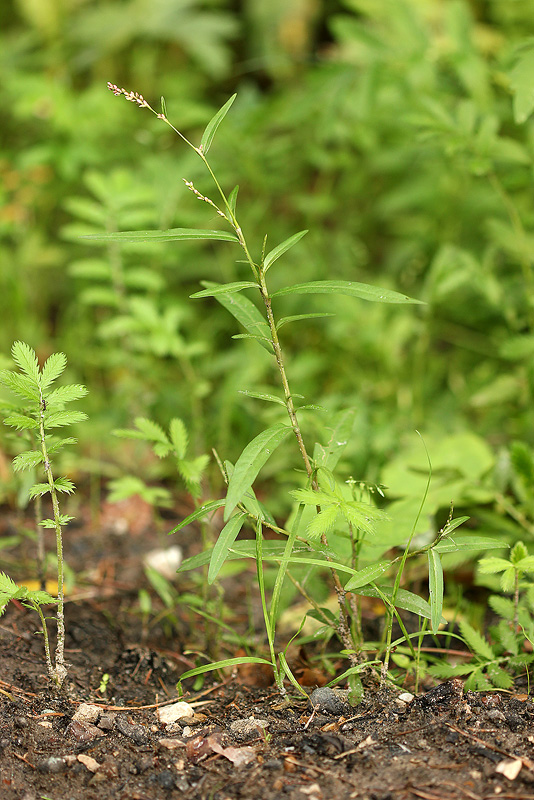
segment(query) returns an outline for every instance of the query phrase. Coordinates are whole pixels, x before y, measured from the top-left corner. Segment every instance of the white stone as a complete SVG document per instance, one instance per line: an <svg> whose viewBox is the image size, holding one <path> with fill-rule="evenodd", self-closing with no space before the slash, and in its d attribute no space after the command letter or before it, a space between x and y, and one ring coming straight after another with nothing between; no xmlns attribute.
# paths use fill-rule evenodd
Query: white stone
<svg viewBox="0 0 534 800"><path fill-rule="evenodd" d="M160 707L156 712L160 722L166 725L170 725L178 720L194 716L195 712L191 705L184 701L180 701L168 706Z"/></svg>

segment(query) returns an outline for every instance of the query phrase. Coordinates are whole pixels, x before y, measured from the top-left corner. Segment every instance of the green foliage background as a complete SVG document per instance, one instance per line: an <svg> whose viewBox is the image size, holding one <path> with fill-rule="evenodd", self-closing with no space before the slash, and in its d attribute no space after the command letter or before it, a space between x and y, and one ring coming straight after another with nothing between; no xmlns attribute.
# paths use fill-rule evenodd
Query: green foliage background
<svg viewBox="0 0 534 800"><path fill-rule="evenodd" d="M381 285L427 301L426 307L394 307L339 298L279 298L281 315L326 310L334 316L281 329L293 387L310 402L326 406L327 415L302 418L305 431L316 437L331 412L354 405L357 410L356 434L347 452L349 471L358 479L385 482L396 498L421 497L420 472L426 461L413 432L416 427L424 433L437 476L433 506L500 503L510 488L532 535L534 331L534 207L532 203L534 143L534 18L529 0L103 0L9 0L0 7L0 96L3 112L0 170L0 352L7 354L14 339L29 342L43 358L59 349L67 354L72 377L89 385L89 423L80 434L88 459L101 454L132 469L131 453L106 435L141 414L166 424L175 415L187 421L198 454L213 445L232 460L263 425L276 423L278 411L237 393L245 388L272 390L273 372L269 357L252 341L231 339L237 325L215 301L189 301L201 280L237 280L249 277L225 243L102 245L80 240L81 234L137 228L218 227L215 213L186 189L181 178L192 180L201 192L211 189L192 152L155 118L107 92L107 80L144 95L154 107L164 94L168 118L194 142L213 113L236 90L239 95L211 150L214 170L228 188L239 182L239 213L248 238L260 250L265 232L271 247L305 227L311 231L272 271L272 290L297 282L337 278ZM274 475L291 466L274 459L268 468Z"/></svg>

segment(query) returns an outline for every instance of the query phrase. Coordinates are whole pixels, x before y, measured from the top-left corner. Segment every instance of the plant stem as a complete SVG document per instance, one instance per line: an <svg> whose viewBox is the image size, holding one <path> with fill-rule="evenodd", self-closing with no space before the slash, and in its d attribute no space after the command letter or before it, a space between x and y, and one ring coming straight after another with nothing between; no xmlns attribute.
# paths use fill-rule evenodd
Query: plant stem
<svg viewBox="0 0 534 800"><path fill-rule="evenodd" d="M64 583L63 560L63 549L59 503L54 483L53 475L47 451L44 424L44 418L46 407L41 388L39 388L40 399L39 422L39 432L44 468L50 489L55 527L56 537L57 565L58 601L56 614L57 626L57 639L55 655L55 666L51 677L58 687L61 687L67 675L64 659L65 629L64 618Z"/></svg>

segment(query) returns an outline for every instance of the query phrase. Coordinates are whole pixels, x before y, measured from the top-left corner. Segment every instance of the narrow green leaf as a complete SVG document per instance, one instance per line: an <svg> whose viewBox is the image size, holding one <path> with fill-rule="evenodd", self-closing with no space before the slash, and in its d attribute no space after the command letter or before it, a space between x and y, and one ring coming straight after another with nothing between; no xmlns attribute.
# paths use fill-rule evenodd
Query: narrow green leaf
<svg viewBox="0 0 534 800"><path fill-rule="evenodd" d="M386 561L380 561L357 571L349 580L344 587L346 591L353 591L353 590L371 583L379 578L390 566L390 562Z"/></svg>
<svg viewBox="0 0 534 800"><path fill-rule="evenodd" d="M375 286L355 282L341 281L316 281L286 287L273 293L272 297L294 294L339 294L351 296L370 301L397 304L406 303L421 304L423 302L387 289L383 289Z"/></svg>
<svg viewBox="0 0 534 800"><path fill-rule="evenodd" d="M201 140L200 149L205 156L209 150L216 132L219 126L231 107L237 96L237 94L233 94L229 99L222 107L212 118L206 127Z"/></svg>
<svg viewBox="0 0 534 800"><path fill-rule="evenodd" d="M17 340L13 345L11 351L13 360L19 367L34 383L38 385L40 381L39 365L35 351L25 343Z"/></svg>
<svg viewBox="0 0 534 800"><path fill-rule="evenodd" d="M332 317L336 315L328 312L318 312L316 313L310 313L294 315L281 318L276 325L277 331L283 326L289 323L301 320L328 317Z"/></svg>
<svg viewBox="0 0 534 800"><path fill-rule="evenodd" d="M443 570L440 555L433 549L427 550L428 559L429 581L429 590L431 613L431 630L435 635L438 631L442 615L443 603L443 592L444 588L443 579Z"/></svg>
<svg viewBox="0 0 534 800"><path fill-rule="evenodd" d="M12 414L4 419L5 424L18 430L35 429L39 427L38 421L30 417L26 416L22 414Z"/></svg>
<svg viewBox="0 0 534 800"><path fill-rule="evenodd" d="M263 400L269 402L275 403L285 407L285 403L282 399L270 394L256 392L249 390L239 390L239 393L247 396L253 398Z"/></svg>
<svg viewBox="0 0 534 800"><path fill-rule="evenodd" d="M514 117L516 124L521 124L525 122L534 110L534 89L532 77L534 73L534 48L531 42L530 46L522 53L510 74L510 81L514 96L513 107Z"/></svg>
<svg viewBox="0 0 534 800"><path fill-rule="evenodd" d="M236 206L238 193L239 189L239 185L236 185L229 195L228 200L228 204L233 215L235 215L236 211Z"/></svg>
<svg viewBox="0 0 534 800"><path fill-rule="evenodd" d="M397 589L395 607L406 610L424 618L431 620L432 615L429 603L417 595L404 589ZM358 590L358 594L365 596L376 597L381 597L376 588L371 586L366 586ZM387 599L391 601L393 592L393 588L389 586L380 586L380 591ZM447 622L443 618L439 622Z"/></svg>
<svg viewBox="0 0 534 800"><path fill-rule="evenodd" d="M164 96L161 96L160 99L161 113L166 119L167 115L166 102Z"/></svg>
<svg viewBox="0 0 534 800"><path fill-rule="evenodd" d="M128 231L85 235L79 238L97 241L140 242L161 242L191 240L216 240L232 242L239 242L237 236L229 232L212 230L178 228L162 231L149 230L141 231Z"/></svg>
<svg viewBox="0 0 534 800"><path fill-rule="evenodd" d="M246 288L259 288L256 283L249 281L239 281L220 285L210 289L205 289L190 295L191 300L206 297L215 296L223 294L232 294L240 291Z"/></svg>
<svg viewBox="0 0 534 800"><path fill-rule="evenodd" d="M48 388L48 386L62 374L67 364L67 359L65 354L61 352L52 354L46 361L41 372L41 385L43 390Z"/></svg>
<svg viewBox="0 0 534 800"><path fill-rule="evenodd" d="M266 273L270 266L288 250L296 244L307 234L308 230L304 230L295 234L287 239L268 253L265 257L263 263L264 270Z"/></svg>
<svg viewBox="0 0 534 800"><path fill-rule="evenodd" d="M261 658L244 656L245 657L239 657L227 659L198 667L183 673L180 677L179 683L187 679L203 673L220 669L252 663L272 665L270 661Z"/></svg>
<svg viewBox="0 0 534 800"><path fill-rule="evenodd" d="M510 546L505 541L493 539L489 537L479 536L467 533L460 533L449 539L445 539L439 542L433 549L439 553L449 553L461 551L477 550L484 551L490 549L502 549Z"/></svg>
<svg viewBox="0 0 534 800"><path fill-rule="evenodd" d="M268 324L254 303L241 293L216 295L217 301L226 308L243 327L254 337L262 337L257 341L270 353L272 353L272 347L270 343L270 332ZM212 282L203 281L202 285L208 288L216 287L220 285Z"/></svg>
<svg viewBox="0 0 534 800"><path fill-rule="evenodd" d="M226 501L223 499L215 500L208 501L198 508L179 523L176 527L169 531L169 535L177 532L198 519L200 519L221 507L224 506ZM181 570L183 568L182 564Z"/></svg>
<svg viewBox="0 0 534 800"><path fill-rule="evenodd" d="M291 430L288 426L281 424L276 424L261 433L250 442L237 460L234 471L229 483L225 507L224 520L228 519L231 513L246 491L251 487L259 472L272 453Z"/></svg>

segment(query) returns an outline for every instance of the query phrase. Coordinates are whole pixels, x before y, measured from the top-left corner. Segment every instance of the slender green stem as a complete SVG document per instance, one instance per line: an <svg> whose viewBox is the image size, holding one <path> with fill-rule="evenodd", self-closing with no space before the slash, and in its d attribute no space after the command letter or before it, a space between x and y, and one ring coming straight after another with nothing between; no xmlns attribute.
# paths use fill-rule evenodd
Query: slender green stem
<svg viewBox="0 0 534 800"><path fill-rule="evenodd" d="M57 638L55 658L54 680L58 687L61 687L67 675L64 659L65 629L64 618L64 575L63 552L60 511L54 480L46 445L46 438L44 426L44 418L46 407L41 388L39 388L40 400L39 423L39 430L44 469L50 489L55 527L56 537L57 565L58 595L58 602L56 615L57 625Z"/></svg>
<svg viewBox="0 0 534 800"><path fill-rule="evenodd" d="M46 619L40 606L38 603L32 603L33 607L40 617L44 644L46 663L50 679L54 682L56 682L56 674L52 663L49 639L48 634Z"/></svg>

